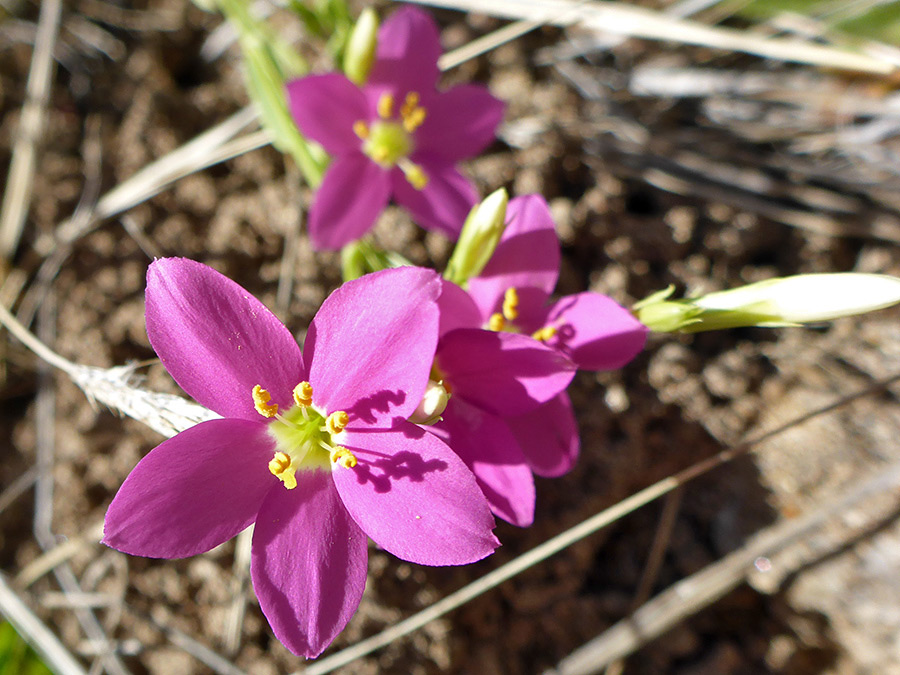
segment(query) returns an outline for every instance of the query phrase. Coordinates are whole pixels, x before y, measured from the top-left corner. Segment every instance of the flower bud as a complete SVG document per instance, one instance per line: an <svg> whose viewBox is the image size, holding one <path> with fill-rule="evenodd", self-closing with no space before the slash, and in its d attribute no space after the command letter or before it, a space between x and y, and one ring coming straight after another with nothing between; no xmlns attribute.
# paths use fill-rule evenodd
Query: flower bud
<svg viewBox="0 0 900 675"><path fill-rule="evenodd" d="M441 382L429 379L427 387L422 399L416 409L408 420L416 424L426 425L430 425L440 420L441 415L445 409L451 396Z"/></svg>
<svg viewBox="0 0 900 675"><path fill-rule="evenodd" d="M707 311L726 311L733 315L747 314L772 317L770 321L742 325L781 325L825 321L882 309L900 302L900 278L876 274L850 273L800 275L773 279L730 290L710 294L692 301L693 305Z"/></svg>
<svg viewBox="0 0 900 675"><path fill-rule="evenodd" d="M466 219L456 246L447 266L444 277L460 286L465 288L469 279L480 274L492 256L505 228L506 211L508 203L508 193L502 188L491 194L473 207Z"/></svg>
<svg viewBox="0 0 900 675"><path fill-rule="evenodd" d="M378 16L373 8L367 6L362 11L350 34L343 59L343 69L348 78L356 84L362 86L366 81L374 61L377 43L377 34L379 26Z"/></svg>
<svg viewBox="0 0 900 675"><path fill-rule="evenodd" d="M772 327L826 321L885 308L900 302L900 279L886 275L855 273L834 273L801 275L772 279L729 290L713 293L697 298L674 301L658 300L654 302L644 301L635 307L638 318L653 330L691 332L750 326ZM679 325L677 319L679 311L693 312L688 322Z"/></svg>

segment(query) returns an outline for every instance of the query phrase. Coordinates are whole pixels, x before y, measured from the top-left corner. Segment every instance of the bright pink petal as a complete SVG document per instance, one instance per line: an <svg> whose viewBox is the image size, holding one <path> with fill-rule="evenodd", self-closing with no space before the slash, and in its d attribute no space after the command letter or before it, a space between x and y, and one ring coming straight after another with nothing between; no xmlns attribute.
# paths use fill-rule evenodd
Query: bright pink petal
<svg viewBox="0 0 900 675"><path fill-rule="evenodd" d="M427 384L436 345L439 315L436 301L441 289L440 278L433 271L420 268L407 267L381 271L344 284L325 300L309 327L305 345L315 405L330 413L339 410L349 412L353 426L372 424L397 417L408 418L417 407Z"/></svg>
<svg viewBox="0 0 900 675"><path fill-rule="evenodd" d="M440 38L437 25L428 13L420 9L407 6L397 10L383 23L378 32L376 59L367 81L369 85L389 87L401 98L411 91L426 95L434 90L439 76L437 61L441 54Z"/></svg>
<svg viewBox="0 0 900 675"><path fill-rule="evenodd" d="M299 346L287 328L261 303L242 287L206 265L184 258L164 258L151 263L147 275L146 302L146 326L150 342L165 367L179 385L198 402L223 416L257 420L262 419L255 410L251 393L256 384L271 392L273 402L283 406L292 406L291 393L295 385L304 378L305 370Z"/></svg>
<svg viewBox="0 0 900 675"><path fill-rule="evenodd" d="M380 546L401 559L425 565L461 565L479 560L490 554L499 544L492 532L494 522L488 506L472 474L449 447L417 426L401 420L389 431L343 432L341 443L354 453L358 461L354 468L334 467L332 474L344 504L360 527Z"/></svg>
<svg viewBox="0 0 900 675"><path fill-rule="evenodd" d="M423 228L439 230L452 239L457 239L467 215L479 197L472 183L451 165L433 157L414 155L410 158L421 166L428 178L428 184L421 190L414 188L399 169L395 169L391 174L392 183L395 201L409 211L414 221Z"/></svg>
<svg viewBox="0 0 900 675"><path fill-rule="evenodd" d="M440 313L440 324L439 335L443 335L451 330L459 328L476 328L481 326L482 320L478 309L468 294L461 288L454 283L446 280L442 280L442 291L438 301Z"/></svg>
<svg viewBox="0 0 900 675"><path fill-rule="evenodd" d="M494 254L480 275L469 280L468 290L479 307L489 315L508 288L513 287L519 289L531 287L539 289L548 295L552 292L557 282L561 257L555 227L546 201L538 195L528 195L511 200L507 212L507 226Z"/></svg>
<svg viewBox="0 0 900 675"><path fill-rule="evenodd" d="M369 230L387 203L390 196L390 174L361 153L355 153L337 158L326 172L309 212L309 233L313 246L318 250L336 250L359 238Z"/></svg>
<svg viewBox="0 0 900 675"><path fill-rule="evenodd" d="M495 140L497 127L503 119L504 104L490 94L486 88L476 85L462 85L436 95L429 103L424 124L415 132L415 143L418 150L439 156L453 163L465 158L476 156Z"/></svg>
<svg viewBox="0 0 900 675"><path fill-rule="evenodd" d="M251 570L253 585L261 607L277 638L293 653L309 658L317 657L345 626L358 606L365 587L367 567L367 537L353 521L341 502L328 471L297 471L297 488L288 491L279 485L268 494L259 513L253 537Z"/></svg>
<svg viewBox="0 0 900 675"><path fill-rule="evenodd" d="M298 127L305 136L319 143L331 154L344 154L360 149L361 142L352 129L355 121L369 122L369 108L366 96L362 90L341 74L331 73L304 77L287 83L286 90L290 111Z"/></svg>
<svg viewBox="0 0 900 675"><path fill-rule="evenodd" d="M532 470L538 475L544 477L555 477L563 475L571 469L578 457L580 446L579 434L570 399L567 394L562 393L532 412L505 420L515 436Z"/></svg>
<svg viewBox="0 0 900 675"><path fill-rule="evenodd" d="M626 309L608 297L597 293L585 292L561 298L551 307L547 317L548 325L557 327L557 335L546 344L562 349L571 356L579 368L592 371L617 369L629 362L642 350L646 340L647 328Z"/></svg>
<svg viewBox="0 0 900 675"><path fill-rule="evenodd" d="M458 329L442 337L436 356L437 363L450 385L451 393L483 409L502 416L523 414L538 407L564 390L572 380L576 366L561 353L543 345L529 336L476 329Z"/></svg>
<svg viewBox="0 0 900 675"><path fill-rule="evenodd" d="M428 428L448 444L473 472L495 515L517 526L524 527L533 523L535 504L535 488L531 469L508 425L500 418L468 404L460 398L452 398L442 417L442 421Z"/></svg>
<svg viewBox="0 0 900 675"><path fill-rule="evenodd" d="M201 423L184 431L159 445L141 460L128 476L110 505L105 518L103 544L133 555L158 558L183 558L205 552L233 537L253 522L267 492L279 484L267 469L274 452L274 443L267 431L267 423L235 419L218 419Z"/></svg>

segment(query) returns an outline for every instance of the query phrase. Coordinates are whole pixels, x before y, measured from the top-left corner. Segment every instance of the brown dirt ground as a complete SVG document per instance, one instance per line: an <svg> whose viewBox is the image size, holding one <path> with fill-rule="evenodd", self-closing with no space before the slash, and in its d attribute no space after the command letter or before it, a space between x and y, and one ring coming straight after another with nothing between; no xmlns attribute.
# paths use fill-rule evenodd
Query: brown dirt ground
<svg viewBox="0 0 900 675"><path fill-rule="evenodd" d="M644 172L648 158L672 156L691 143L721 160L756 165L785 147L753 140L705 118L697 103L635 97L609 79L670 48L629 42L612 51L568 61L608 90L604 98L590 98L568 71L540 62L542 51L566 42L566 35L548 27L454 70L446 81L481 80L509 104L509 127L487 153L467 167L485 191L505 184L513 193L540 192L553 204L565 253L559 293L598 289L627 304L673 282L682 290L721 288L775 275L856 269L900 275L898 246L869 236L837 237L811 233L719 200L661 190ZM579 375L571 390L582 430L583 458L565 478L538 481L538 519L527 531L499 523L501 550L483 563L453 570L416 567L373 549L367 591L359 612L333 646L338 649L382 629L616 501L751 434L893 372L900 363L895 311L819 329L741 330L689 337L654 337L643 354L621 372ZM36 243L74 210L89 174L99 172L102 192L246 104L235 49L207 64L198 51L220 20L177 0L150 0L121 7L87 0L69 2L31 214L15 267L32 276L45 254ZM628 613L662 507L653 503L419 632L344 670L349 673L539 673ZM661 590L739 547L748 536L900 454L896 397L884 395L807 427L688 486L655 589ZM297 189L295 174L277 152L267 147L193 175L128 213L161 255L189 256L220 269L273 307L285 233L297 225L307 194ZM859 627L846 605L843 620L826 598L860 586L834 582L802 595L794 585L766 594L746 584L638 652L625 663L626 674L889 672L886 660L865 671L843 623ZM203 673L207 668L167 640L149 619L181 630L219 651L232 587L233 542L205 555L179 562L131 558L92 545L71 561L85 588L124 594L124 610L99 612L113 637L141 645L125 662L136 673ZM104 367L153 357L143 330L143 277L149 257L115 218L80 240L52 284L56 351L75 362ZM130 469L160 438L140 424L91 407L73 383L55 376L53 530L62 540L97 522ZM7 486L36 461L36 362L20 345L8 344L0 383L1 487ZM282 316L300 337L319 303L340 281L335 255L316 255L302 242L293 267L294 291ZM0 166L7 167L29 64L31 45L13 42L0 49ZM249 673L291 672L302 664L275 641L251 596L235 664ZM0 570L11 576L42 553L31 533L34 491L29 491L0 513ZM418 263L443 266L448 243L412 227L401 212L388 212L375 237ZM77 654L84 637L70 609L47 608L47 594L59 589L48 575L23 592L41 616ZM456 46L501 24L439 12L447 47ZM122 46L112 57L87 49L69 29L77 19L94 22ZM604 123L613 120L653 130L640 155L621 151ZM672 49L679 59L729 67L760 67L750 58ZM175 392L159 365L149 367L149 386ZM100 140L100 167L85 163L85 138ZM19 17L34 22L37 6L22 2ZM777 177L790 185L809 182L783 169ZM887 205L868 203L869 213L896 215Z"/></svg>

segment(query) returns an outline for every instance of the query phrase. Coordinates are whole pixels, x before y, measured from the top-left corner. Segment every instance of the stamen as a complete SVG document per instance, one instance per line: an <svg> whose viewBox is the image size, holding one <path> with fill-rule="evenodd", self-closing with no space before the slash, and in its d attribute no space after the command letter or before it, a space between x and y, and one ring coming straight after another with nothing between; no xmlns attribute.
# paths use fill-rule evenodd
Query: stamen
<svg viewBox="0 0 900 675"><path fill-rule="evenodd" d="M501 331L505 326L505 319L503 315L499 313L495 313L490 316L488 323L488 329L497 332Z"/></svg>
<svg viewBox="0 0 900 675"><path fill-rule="evenodd" d="M558 331L556 327L547 325L541 328L536 331L532 334L532 338L539 341L544 342L548 341L556 335Z"/></svg>
<svg viewBox="0 0 900 675"><path fill-rule="evenodd" d="M268 464L270 472L282 481L286 489L294 489L297 485L295 474L295 469L290 465L292 464L290 456L283 452L276 452L273 459Z"/></svg>
<svg viewBox="0 0 900 675"><path fill-rule="evenodd" d="M383 93L380 97L377 103L377 114L383 119L390 119L393 113L394 99L390 93Z"/></svg>
<svg viewBox="0 0 900 675"><path fill-rule="evenodd" d="M252 392L252 396L255 408L259 414L267 418L274 417L278 412L278 405L268 403L271 399L271 394L266 390L262 389L260 385L254 385Z"/></svg>
<svg viewBox="0 0 900 675"><path fill-rule="evenodd" d="M335 435L342 432L349 422L349 415L344 411L335 411L328 416L326 420L326 429L330 434Z"/></svg>
<svg viewBox="0 0 900 675"><path fill-rule="evenodd" d="M400 114L403 124L404 129L411 134L425 121L427 113L426 109L418 105L420 98L418 92L409 92L401 109Z"/></svg>
<svg viewBox="0 0 900 675"><path fill-rule="evenodd" d="M422 190L427 186L429 179L422 167L412 162L405 158L401 158L396 162L404 173L407 180L416 190Z"/></svg>
<svg viewBox="0 0 900 675"><path fill-rule="evenodd" d="M362 120L357 120L353 125L353 131L361 140L365 140L369 137L370 131L368 125Z"/></svg>
<svg viewBox="0 0 900 675"><path fill-rule="evenodd" d="M313 390L311 384L307 381L302 381L293 389L293 398L296 405L302 408L309 407L312 403L312 396Z"/></svg>
<svg viewBox="0 0 900 675"><path fill-rule="evenodd" d="M516 288L514 287L510 287L505 291L502 309L503 315L506 319L512 321L519 317L519 300Z"/></svg>
<svg viewBox="0 0 900 675"><path fill-rule="evenodd" d="M331 453L330 458L333 463L337 463L344 468L354 468L357 464L357 458L346 448L342 446L335 446Z"/></svg>

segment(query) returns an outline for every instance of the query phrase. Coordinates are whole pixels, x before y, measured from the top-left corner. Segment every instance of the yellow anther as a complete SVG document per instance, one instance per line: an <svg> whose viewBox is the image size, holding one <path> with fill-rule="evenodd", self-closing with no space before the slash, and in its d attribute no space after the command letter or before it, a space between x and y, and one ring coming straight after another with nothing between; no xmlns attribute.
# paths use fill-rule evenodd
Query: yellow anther
<svg viewBox="0 0 900 675"><path fill-rule="evenodd" d="M357 120L353 125L352 129L356 136L363 140L367 139L369 137L370 131L368 126L365 122L361 120Z"/></svg>
<svg viewBox="0 0 900 675"><path fill-rule="evenodd" d="M312 396L313 390L311 384L307 381L303 381L296 386L293 391L293 399L296 405L302 407L309 407L312 403Z"/></svg>
<svg viewBox="0 0 900 675"><path fill-rule="evenodd" d="M556 335L558 331L556 327L550 326L549 325L541 328L533 333L532 337L536 340L543 342L547 341Z"/></svg>
<svg viewBox="0 0 900 675"><path fill-rule="evenodd" d="M254 402L254 406L258 413L263 416L269 418L274 417L278 412L278 405L268 403L271 399L271 394L266 390L262 389L260 385L255 385L252 391L252 397Z"/></svg>
<svg viewBox="0 0 900 675"><path fill-rule="evenodd" d="M503 316L510 321L515 320L519 315L519 300L516 288L514 287L510 287L505 291L502 309Z"/></svg>
<svg viewBox="0 0 900 675"><path fill-rule="evenodd" d="M357 458L346 448L342 446L335 446L330 455L330 458L333 463L337 463L344 468L354 468L357 464Z"/></svg>
<svg viewBox="0 0 900 675"><path fill-rule="evenodd" d="M335 411L328 416L326 420L326 428L329 433L333 435L342 432L349 422L349 415L344 411Z"/></svg>
<svg viewBox="0 0 900 675"><path fill-rule="evenodd" d="M277 452L269 463L269 468L270 472L282 481L286 489L294 489L297 485L295 470L291 465L292 464L290 456L283 452Z"/></svg>
<svg viewBox="0 0 900 675"><path fill-rule="evenodd" d="M424 122L427 113L426 109L418 105L420 98L418 92L409 92L406 97L400 111L400 115L403 122L403 126L406 131L411 133L420 126Z"/></svg>
<svg viewBox="0 0 900 675"><path fill-rule="evenodd" d="M427 112L423 107L414 108L409 114L403 116L403 126L406 131L410 133L414 132L417 128L423 124L426 118Z"/></svg>
<svg viewBox="0 0 900 675"><path fill-rule="evenodd" d="M501 331L505 326L505 319L503 315L499 313L495 313L490 316L488 323L488 329L497 332Z"/></svg>
<svg viewBox="0 0 900 675"><path fill-rule="evenodd" d="M429 180L427 175L419 165L406 161L398 162L408 182L417 190L423 190L427 185Z"/></svg>
<svg viewBox="0 0 900 675"><path fill-rule="evenodd" d="M390 93L383 93L380 97L377 103L377 114L383 119L390 119L393 113L394 99Z"/></svg>

